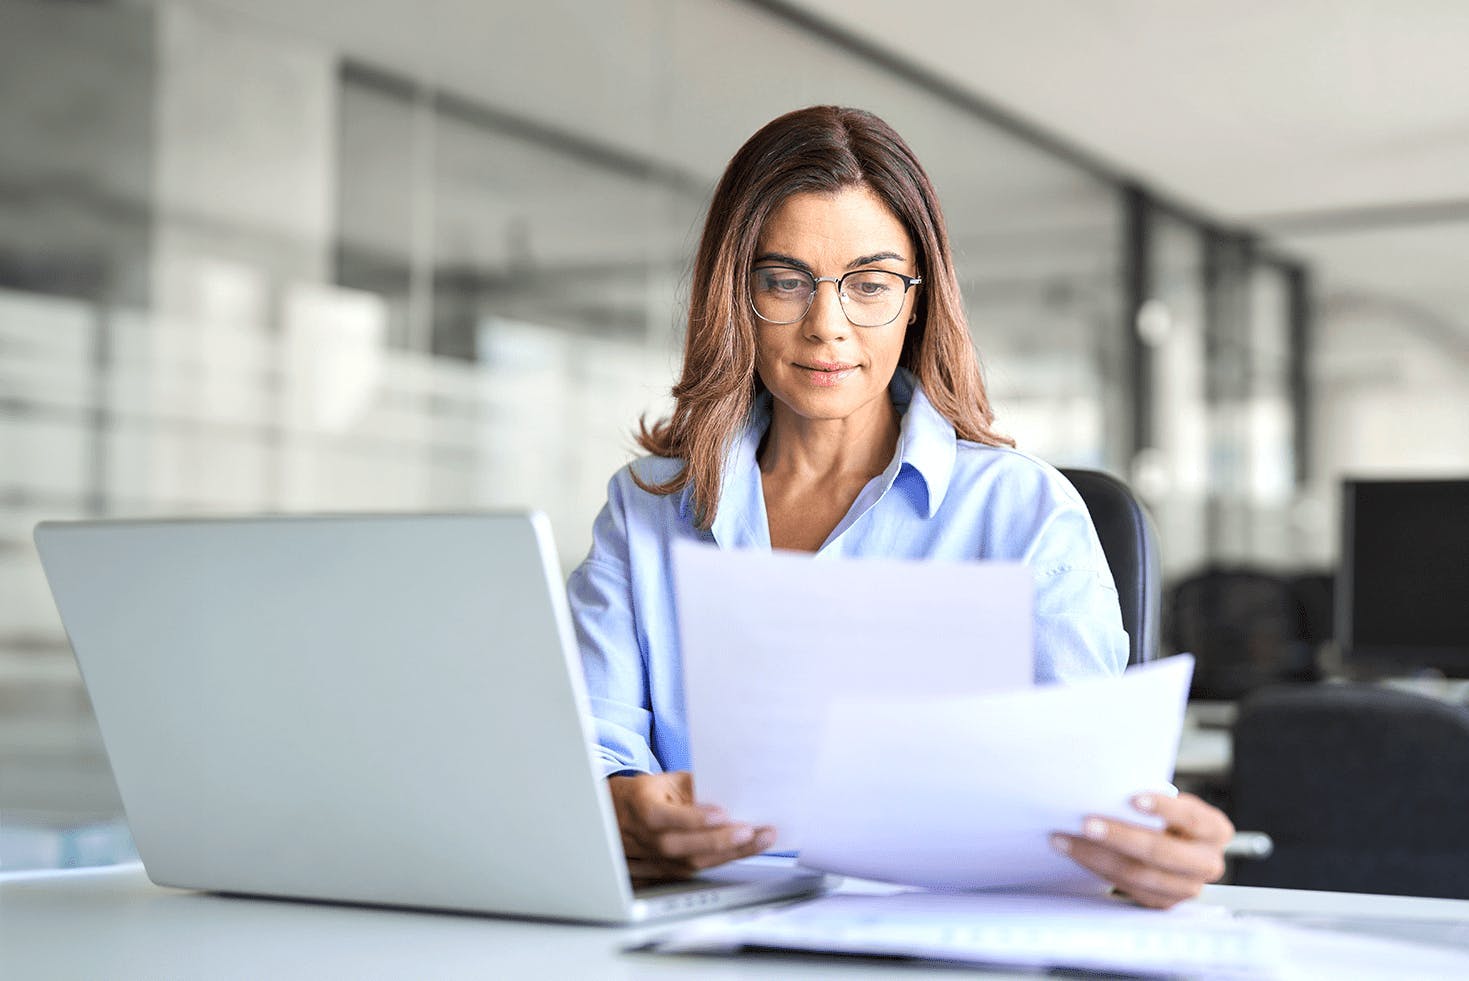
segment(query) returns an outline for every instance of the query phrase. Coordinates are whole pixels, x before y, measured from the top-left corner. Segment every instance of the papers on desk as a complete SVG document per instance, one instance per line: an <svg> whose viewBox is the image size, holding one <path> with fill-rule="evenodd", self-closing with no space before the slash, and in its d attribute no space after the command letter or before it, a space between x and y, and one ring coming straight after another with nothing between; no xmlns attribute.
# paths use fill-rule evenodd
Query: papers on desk
<svg viewBox="0 0 1469 981"><path fill-rule="evenodd" d="M784 908L697 922L657 938L645 948L660 953L728 953L748 947L798 951L924 958L953 962L1038 968L1050 967L1163 976L1269 979L1286 975L1279 938L1267 925L1235 921L1222 909L1187 905L1163 914L1100 898L1003 894L949 894L910 892L892 896L834 895Z"/></svg>
<svg viewBox="0 0 1469 981"><path fill-rule="evenodd" d="M836 894L791 906L716 916L636 939L634 948L664 954L730 954L746 948L929 959L994 967L1063 968L1130 975L1218 979L1312 979L1329 977L1336 981L1412 978L1433 979L1469 977L1469 950L1449 943L1404 942L1352 933L1354 917L1339 917L1333 929L1307 929L1259 914L1242 918L1221 907L1193 901L1164 912L1133 907L1119 900L1035 894L906 892L874 895L866 883L847 882Z"/></svg>
<svg viewBox="0 0 1469 981"><path fill-rule="evenodd" d="M799 850L805 843L804 819L826 708L842 696L881 692L898 697L981 693L1030 687L1033 677L1032 572L1021 564L817 558L798 554L727 551L689 543L676 543L673 558L693 770L698 798L718 804L736 820L777 827L780 850Z"/></svg>
<svg viewBox="0 0 1469 981"><path fill-rule="evenodd" d="M802 864L824 871L950 890L1018 886L1097 891L1101 882L1049 847L1051 831L1079 831L1084 817L1094 813L1147 823L1127 802L1139 790L1169 787L1193 661L1185 655L1129 671L1124 677L1033 688L1031 572L1018 564L819 559L789 554L726 551L680 543L673 554L696 794L741 821L775 825L781 850L800 850Z"/></svg>

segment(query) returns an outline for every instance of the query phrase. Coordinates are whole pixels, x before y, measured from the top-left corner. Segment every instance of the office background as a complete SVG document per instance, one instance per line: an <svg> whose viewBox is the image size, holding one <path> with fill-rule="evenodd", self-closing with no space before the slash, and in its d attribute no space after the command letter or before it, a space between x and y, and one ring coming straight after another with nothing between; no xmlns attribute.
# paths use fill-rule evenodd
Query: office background
<svg viewBox="0 0 1469 981"><path fill-rule="evenodd" d="M1054 464L1105 468L1128 479L1155 510L1170 580L1222 563L1296 572L1331 566L1341 476L1469 472L1469 282L1461 272L1469 246L1469 85L1460 66L1469 10L1456 3L1151 4L870 3L641 0L614 4L284 0L0 1L0 816L12 852L59 865L124 848L115 789L29 535L36 520L67 517L535 505L550 513L567 569L582 555L609 474L629 458L637 416L663 412L679 359L680 320L702 209L727 156L761 123L789 108L826 101L874 109L907 137L937 183L950 224L970 317L1004 432Z"/></svg>

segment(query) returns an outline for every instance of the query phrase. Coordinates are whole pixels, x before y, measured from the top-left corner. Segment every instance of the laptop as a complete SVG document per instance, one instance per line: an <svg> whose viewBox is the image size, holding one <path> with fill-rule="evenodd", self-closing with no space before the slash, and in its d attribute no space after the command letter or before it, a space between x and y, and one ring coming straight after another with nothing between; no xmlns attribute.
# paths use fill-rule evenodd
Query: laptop
<svg viewBox="0 0 1469 981"><path fill-rule="evenodd" d="M782 867L725 866L689 882L634 891L599 763L576 644L548 520L536 512L455 515L309 516L167 521L44 522L34 532L45 572L81 669L140 857L156 884L220 892L608 923L629 923L799 896L822 889L825 877Z"/></svg>

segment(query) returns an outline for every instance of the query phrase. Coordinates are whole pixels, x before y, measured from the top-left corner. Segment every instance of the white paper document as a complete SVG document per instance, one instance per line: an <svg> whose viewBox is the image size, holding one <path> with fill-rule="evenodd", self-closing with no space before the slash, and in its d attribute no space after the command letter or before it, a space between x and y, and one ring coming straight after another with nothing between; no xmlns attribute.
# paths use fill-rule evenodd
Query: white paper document
<svg viewBox="0 0 1469 981"><path fill-rule="evenodd" d="M780 552L725 551L690 543L677 543L673 555L693 774L699 800L722 806L734 820L774 825L780 833L776 848L795 851L803 846L802 818L809 803L818 743L829 704L842 696L880 693L900 698L1027 689L1033 683L1032 572L1021 564L870 559L843 560Z"/></svg>
<svg viewBox="0 0 1469 981"><path fill-rule="evenodd" d="M873 693L834 700L829 706L809 792L800 863L823 871L950 890L1016 887L1071 890L1100 888L1101 881L1052 849L1048 837L1052 831L1079 832L1085 815L1096 814L1158 826L1129 805L1137 791L1169 788L1194 660L1186 654L1130 669L1120 677L990 695L917 698Z"/></svg>
<svg viewBox="0 0 1469 981"><path fill-rule="evenodd" d="M852 891L848 882L836 894L790 906L710 917L636 939L636 948L671 954L728 954L747 947L797 951L929 959L994 967L1057 968L1141 976L1294 981L1469 977L1469 950L1449 943L1406 942L1352 933L1346 920L1330 930L1304 929L1265 915L1240 917L1219 906L1190 901L1165 912L1136 907L1116 899L1019 893L936 893L916 890L882 896ZM1421 921L1403 921L1401 927L1422 926Z"/></svg>
<svg viewBox="0 0 1469 981"><path fill-rule="evenodd" d="M1216 979L1264 979L1288 976L1280 939L1267 924L1237 921L1221 909L1188 904L1163 914L1103 898L1002 894L948 894L909 892L892 896L834 895L784 908L706 920L678 928L647 946L658 953L726 953L745 947L904 957L1031 968L1057 967L1090 971Z"/></svg>

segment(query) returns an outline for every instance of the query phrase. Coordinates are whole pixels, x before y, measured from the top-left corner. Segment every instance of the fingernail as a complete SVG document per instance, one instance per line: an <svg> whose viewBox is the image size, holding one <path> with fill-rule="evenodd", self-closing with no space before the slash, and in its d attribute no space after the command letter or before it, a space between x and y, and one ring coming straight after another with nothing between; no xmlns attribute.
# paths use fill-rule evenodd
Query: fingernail
<svg viewBox="0 0 1469 981"><path fill-rule="evenodd" d="M1155 795L1146 793L1137 795L1133 799L1133 805L1140 811L1146 813L1152 813L1156 811L1157 807Z"/></svg>
<svg viewBox="0 0 1469 981"><path fill-rule="evenodd" d="M1050 844L1059 853L1065 855L1070 853L1071 846L1069 840L1060 834L1052 834L1050 837Z"/></svg>
<svg viewBox="0 0 1469 981"><path fill-rule="evenodd" d="M708 808L704 813L706 826L717 826L727 823L728 819L727 815L721 808Z"/></svg>
<svg viewBox="0 0 1469 981"><path fill-rule="evenodd" d="M762 850L770 847L775 843L777 836L776 830L771 829L767 829L760 832L757 837L756 842L757 846Z"/></svg>
<svg viewBox="0 0 1469 981"><path fill-rule="evenodd" d="M1083 832L1087 838L1096 841L1101 841L1106 837L1107 829L1105 822L1097 818L1089 818L1084 823L1083 828Z"/></svg>

